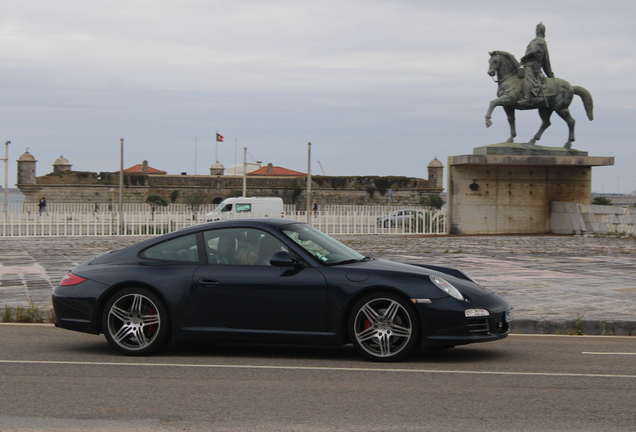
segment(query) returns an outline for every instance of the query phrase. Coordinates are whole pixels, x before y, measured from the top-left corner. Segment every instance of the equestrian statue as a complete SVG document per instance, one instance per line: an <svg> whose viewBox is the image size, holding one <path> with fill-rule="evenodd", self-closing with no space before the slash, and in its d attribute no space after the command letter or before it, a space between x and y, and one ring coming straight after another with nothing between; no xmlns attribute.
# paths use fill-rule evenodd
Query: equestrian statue
<svg viewBox="0 0 636 432"><path fill-rule="evenodd" d="M488 73L498 83L497 98L491 101L485 118L487 128L492 125L491 116L495 107L502 106L506 113L510 127L510 136L506 142L513 143L516 136L515 117L515 110L538 109L542 122L541 127L529 143L533 145L540 139L543 133L550 125L550 117L554 111L567 123L569 130L569 135L564 147L570 149L575 139L574 129L575 121L568 109L575 94L581 97L588 119L593 121L593 101L590 92L581 86L573 86L568 82L559 78L555 78L551 68L545 37L545 26L541 23L536 26L536 36L529 44L520 64L513 55L504 51L496 51L490 52L489 68Z"/></svg>

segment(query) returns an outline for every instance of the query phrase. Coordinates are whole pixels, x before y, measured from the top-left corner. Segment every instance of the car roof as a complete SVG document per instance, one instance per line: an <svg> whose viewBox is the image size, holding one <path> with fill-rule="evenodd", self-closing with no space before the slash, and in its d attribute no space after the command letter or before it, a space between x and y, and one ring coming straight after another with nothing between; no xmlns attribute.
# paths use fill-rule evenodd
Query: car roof
<svg viewBox="0 0 636 432"><path fill-rule="evenodd" d="M276 229L281 226L292 224L305 224L305 222L281 218L238 218L236 219L232 219L220 221L208 222L203 223L184 228L174 232L182 234L189 232L194 232L209 229L227 227L225 228L238 227L271 228Z"/></svg>
<svg viewBox="0 0 636 432"><path fill-rule="evenodd" d="M224 228L259 228L267 230L276 230L281 226L296 224L300 225L305 224L305 222L279 218L241 218L228 220L203 223L184 228L159 236L150 238L140 242L119 250L120 252L127 251L136 254L141 250L153 245L175 238L186 235L200 232L211 229Z"/></svg>

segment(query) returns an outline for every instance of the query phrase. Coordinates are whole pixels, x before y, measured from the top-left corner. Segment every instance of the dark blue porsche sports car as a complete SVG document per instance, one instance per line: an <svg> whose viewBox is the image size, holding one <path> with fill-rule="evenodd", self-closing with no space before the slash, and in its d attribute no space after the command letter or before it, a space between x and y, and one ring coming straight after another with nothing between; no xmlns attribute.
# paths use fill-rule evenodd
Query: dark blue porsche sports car
<svg viewBox="0 0 636 432"><path fill-rule="evenodd" d="M399 263L365 257L305 223L279 219L238 219L198 225L145 241L123 249L103 254L78 266L66 275L54 290L52 299L58 326L66 329L104 335L114 349L126 355L149 355L157 352L173 341L201 335L215 340L332 344L353 344L361 354L374 361L394 361L402 359L421 346L437 348L502 339L508 336L512 307L506 300L478 284L461 271L445 267Z"/></svg>

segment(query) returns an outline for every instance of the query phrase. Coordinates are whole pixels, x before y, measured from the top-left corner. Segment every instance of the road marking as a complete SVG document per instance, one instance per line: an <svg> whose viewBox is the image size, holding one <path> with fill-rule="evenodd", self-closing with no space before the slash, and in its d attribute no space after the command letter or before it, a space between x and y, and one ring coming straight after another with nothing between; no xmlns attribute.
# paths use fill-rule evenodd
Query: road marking
<svg viewBox="0 0 636 432"><path fill-rule="evenodd" d="M612 338L636 340L636 336L631 336L623 335L625 336L613 335L575 335L553 334L544 334L538 333L530 334L510 333L509 336L510 338L525 337L537 337L558 338L581 339L581 340L595 338L599 338L608 339Z"/></svg>
<svg viewBox="0 0 636 432"><path fill-rule="evenodd" d="M292 366L255 365L191 364L147 363L105 362L48 361L8 360L0 360L0 364L35 364L50 365L115 366L156 367L181 368L236 369L246 369L318 371L380 372L403 373L438 374L494 375L511 376L529 376L603 378L636 378L636 375L606 374L549 373L535 372L478 371L452 370L403 369L388 368L384 369L380 368L363 368Z"/></svg>
<svg viewBox="0 0 636 432"><path fill-rule="evenodd" d="M582 352L582 354L595 355L636 355L636 353L616 352Z"/></svg>

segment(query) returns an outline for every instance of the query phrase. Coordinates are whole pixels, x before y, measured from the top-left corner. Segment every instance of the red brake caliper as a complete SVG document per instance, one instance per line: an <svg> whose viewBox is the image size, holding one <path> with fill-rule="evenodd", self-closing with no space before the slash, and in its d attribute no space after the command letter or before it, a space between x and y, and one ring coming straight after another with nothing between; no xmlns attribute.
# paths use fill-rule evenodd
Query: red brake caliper
<svg viewBox="0 0 636 432"><path fill-rule="evenodd" d="M152 337L156 331L157 329L157 324L153 324L147 327L148 336ZM157 311L153 309L150 309L150 311L149 315L156 315L157 313Z"/></svg>

